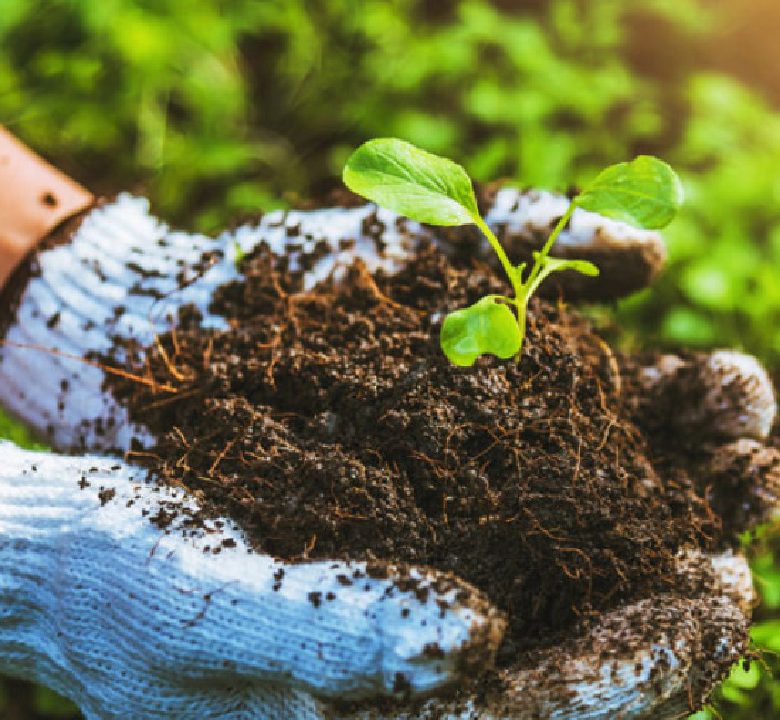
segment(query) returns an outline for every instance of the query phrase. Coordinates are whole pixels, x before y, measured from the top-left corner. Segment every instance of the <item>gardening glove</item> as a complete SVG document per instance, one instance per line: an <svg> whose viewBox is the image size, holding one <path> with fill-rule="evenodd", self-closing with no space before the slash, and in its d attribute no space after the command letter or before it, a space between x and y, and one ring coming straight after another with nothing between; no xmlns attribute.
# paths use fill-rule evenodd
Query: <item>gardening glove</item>
<svg viewBox="0 0 780 720"><path fill-rule="evenodd" d="M712 590L705 596L655 596L612 612L586 636L538 653L517 667L501 670L501 690L470 696L464 680L489 664L502 634L503 620L472 587L443 574L400 567L321 562L289 565L250 552L241 534L227 521L189 528L196 500L177 489L160 490L144 482L145 472L122 460L29 453L4 444L0 508L3 603L0 648L2 670L45 683L77 702L88 718L476 717L553 718L670 718L707 695L724 666L744 652L747 618L753 597L745 560L727 551L717 557L680 556L678 586L701 587L690 578L706 577ZM238 277L237 258L263 243L287 259L307 289L361 257L369 269L396 270L410 257L421 236L434 237L455 254L468 237L441 235L371 206L273 214L216 239L174 232L151 216L146 201L124 195L83 215L77 229L51 239L15 276L6 295L11 304L0 360L0 393L6 407L45 436L56 448L106 454L152 446L150 433L134 424L105 387L104 357L116 353L123 339L147 345L174 324L179 308L194 304L208 327L225 327L225 320L208 310L213 291ZM649 403L672 394L685 365L706 390L679 410L716 449L733 442L749 521L765 518L774 508L774 462L738 444L755 442L760 450L774 415L773 391L764 371L749 357L725 353L640 370ZM610 245L643 269L613 273L615 294L626 291L625 277L652 278L664 253L660 237L577 210L559 246L577 257L604 257L606 279ZM565 211L565 197L504 190L495 195L486 217L519 254L539 246L539 235ZM379 700L400 692L408 701L458 685L466 688L453 698L399 710ZM713 473L725 474L731 455L713 451Z"/></svg>

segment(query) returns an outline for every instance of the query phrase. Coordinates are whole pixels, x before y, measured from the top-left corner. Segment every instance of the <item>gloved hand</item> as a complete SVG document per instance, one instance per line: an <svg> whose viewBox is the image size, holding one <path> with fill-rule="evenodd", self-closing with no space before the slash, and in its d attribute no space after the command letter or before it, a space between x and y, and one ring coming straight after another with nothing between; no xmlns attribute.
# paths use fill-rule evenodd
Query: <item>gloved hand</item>
<svg viewBox="0 0 780 720"><path fill-rule="evenodd" d="M77 230L52 239L13 279L0 362L0 400L58 449L102 454L72 457L23 451L6 444L0 446L0 670L42 682L74 700L88 718L311 718L342 717L584 719L676 717L708 694L725 664L743 654L752 597L750 573L743 559L727 550L720 556L680 555L677 594L653 596L611 612L588 635L537 653L529 664L502 670L502 691L424 701L425 696L461 685L495 654L504 623L482 594L455 578L431 571L389 566L379 573L360 563L326 562L287 564L249 552L240 532L227 521L183 534L178 526L161 529L149 520L176 505L182 525L196 500L175 489L160 490L144 482L145 472L118 457L133 444L150 446L152 438L105 389L103 369L82 359L105 355L123 338L148 344L174 322L178 307L191 303L202 311L205 325L222 327L224 320L208 311L213 291L237 276L236 257L264 242L302 271L306 288L360 256L370 269L400 267L422 235L435 233L370 206L272 214L217 239L175 232L151 217L146 201L125 195L86 214ZM712 444L713 505L722 509L727 526L764 520L773 511L779 479L777 453L762 446L774 419L775 403L768 377L754 360L734 352L687 360L669 357L638 371L650 413L680 397L668 421ZM578 210L552 253L587 257L602 265L601 296L635 290L653 278L665 255L660 237ZM505 189L490 197L487 218L516 252L530 251L567 204L564 197ZM400 689L419 705L395 710L384 701ZM741 498L738 508L719 501L721 476L739 480L722 495ZM449 233L434 236L453 252L467 237ZM711 592L685 591L704 576ZM581 285L568 289L585 297L595 288Z"/></svg>

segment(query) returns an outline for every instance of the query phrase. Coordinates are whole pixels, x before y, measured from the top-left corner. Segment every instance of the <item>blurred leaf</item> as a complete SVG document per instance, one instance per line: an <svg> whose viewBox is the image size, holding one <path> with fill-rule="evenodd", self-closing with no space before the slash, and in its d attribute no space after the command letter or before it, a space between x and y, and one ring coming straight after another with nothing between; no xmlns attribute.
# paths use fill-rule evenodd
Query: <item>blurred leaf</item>
<svg viewBox="0 0 780 720"><path fill-rule="evenodd" d="M710 263L705 257L703 261L689 266L681 278L683 289L695 303L714 308L731 306L736 298L736 294L728 268Z"/></svg>
<svg viewBox="0 0 780 720"><path fill-rule="evenodd" d="M35 440L31 433L19 423L11 419L0 409L0 439L10 440L20 446L32 449L45 449L45 446Z"/></svg>
<svg viewBox="0 0 780 720"><path fill-rule="evenodd" d="M775 620L769 620L754 624L751 629L751 638L758 646L776 653L780 653L780 619Z"/></svg>
<svg viewBox="0 0 780 720"><path fill-rule="evenodd" d="M36 690L35 697L35 703L37 712L47 715L53 718L71 718L78 715L78 708L69 701L43 686L39 686Z"/></svg>
<svg viewBox="0 0 780 720"><path fill-rule="evenodd" d="M711 321L704 315L692 309L683 307L676 307L671 309L665 317L662 329L662 338L670 342L677 343L685 343L702 346L713 343L717 336L717 332Z"/></svg>

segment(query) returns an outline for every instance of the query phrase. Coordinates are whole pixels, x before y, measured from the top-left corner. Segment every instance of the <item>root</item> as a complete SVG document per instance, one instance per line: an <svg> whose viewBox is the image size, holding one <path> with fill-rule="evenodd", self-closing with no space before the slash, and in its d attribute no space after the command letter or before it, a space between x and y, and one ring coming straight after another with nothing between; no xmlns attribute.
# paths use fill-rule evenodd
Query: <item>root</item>
<svg viewBox="0 0 780 720"><path fill-rule="evenodd" d="M20 349L27 349L49 354L99 369L106 373L128 380L132 382L150 387L156 392L179 393L178 389L166 383L158 383L153 377L147 378L133 373L82 357L60 351L54 348L47 348L33 344L22 343L0 340L0 346L12 347Z"/></svg>

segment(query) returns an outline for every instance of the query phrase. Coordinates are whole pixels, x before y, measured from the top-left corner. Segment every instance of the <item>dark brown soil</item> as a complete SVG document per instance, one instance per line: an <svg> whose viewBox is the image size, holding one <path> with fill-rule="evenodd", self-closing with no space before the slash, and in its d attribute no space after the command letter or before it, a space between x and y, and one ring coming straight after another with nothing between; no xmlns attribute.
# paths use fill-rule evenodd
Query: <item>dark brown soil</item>
<svg viewBox="0 0 780 720"><path fill-rule="evenodd" d="M564 305L534 300L529 311L527 340L519 363L485 359L469 370L450 366L437 344L442 312L474 301L485 293L505 291L488 267L459 266L426 247L406 270L394 277L372 276L359 264L352 267L344 283L297 295L299 279L285 270L285 261L263 250L244 260L245 281L223 289L213 307L230 320L231 331L203 331L194 312L182 312L179 327L147 351L155 379L176 388L173 394L126 382L113 389L126 398L134 417L150 426L160 439L152 456L139 456L164 482L184 485L199 496L206 514L233 516L260 550L288 559L361 558L406 561L452 571L486 591L511 620L498 664L511 662L518 652L563 637L573 627L622 602L673 589L673 556L680 547L711 545L718 539L719 521L697 491L680 457L656 452L647 436L621 408L635 407L610 348Z"/></svg>

